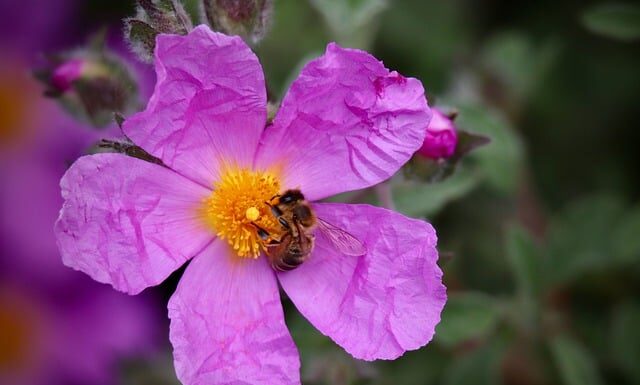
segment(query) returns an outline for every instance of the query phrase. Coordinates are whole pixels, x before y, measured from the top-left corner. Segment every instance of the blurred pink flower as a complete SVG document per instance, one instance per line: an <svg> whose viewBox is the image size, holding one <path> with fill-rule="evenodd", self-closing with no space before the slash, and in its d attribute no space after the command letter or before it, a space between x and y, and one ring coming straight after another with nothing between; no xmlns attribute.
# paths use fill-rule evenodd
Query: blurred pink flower
<svg viewBox="0 0 640 385"><path fill-rule="evenodd" d="M45 99L42 95L43 90L31 75L28 66L18 58L10 58L0 65L0 81L6 79L0 83L0 121L6 122L0 130L0 176L3 187L0 191L0 233L4 239L3 246L10 253L0 256L0 264L7 265L14 272L43 275L49 282L57 276L64 280L72 277L56 257L58 253L51 226L55 221L62 200L59 194L59 179L71 162L84 153L102 134L80 124L64 113L52 99Z"/></svg>
<svg viewBox="0 0 640 385"><path fill-rule="evenodd" d="M107 385L116 383L119 371L117 366L119 360L147 355L153 351L158 330L158 320L151 307L153 302L149 296L133 299L102 286L83 277L79 277L64 288L52 288L28 277L9 274L5 271L0 279L0 382L9 385L57 385L80 384Z"/></svg>
<svg viewBox="0 0 640 385"><path fill-rule="evenodd" d="M277 281L308 321L358 359L394 359L431 341L447 296L437 262L436 235L432 225L385 209L364 205L313 203L317 216L349 232L367 246L364 256L347 256L333 247L325 236L319 236L310 259L295 270L276 273L260 253L261 245L253 221L269 229L275 221L264 201L289 188L299 188L309 200L316 201L341 192L368 187L390 178L420 147L430 113L420 81L391 72L367 53L330 44L325 54L307 65L289 90L272 125L266 127L267 105L264 77L259 61L239 37L229 37L198 26L188 36L160 35L157 40L155 61L158 83L145 111L124 121L125 134L152 155L162 160L166 167L118 154L103 154L81 157L60 181L65 201L55 230L64 263L122 291L135 294L166 279L169 274L193 257L168 305L177 376L184 384L300 384L298 352L285 325Z"/></svg>
<svg viewBox="0 0 640 385"><path fill-rule="evenodd" d="M125 296L70 270L62 265L52 229L62 201L59 192L59 180L68 166L100 137L117 133L119 129L112 127L99 132L72 119L63 112L53 100L42 98L43 89L32 77L25 53L18 54L14 51L12 57L5 52L0 67L0 194L0 328L0 384L25 385L114 384L118 374L117 365L120 360L135 355L152 353L155 349L158 324L163 323L161 314L155 314L152 295L136 298Z"/></svg>
<svg viewBox="0 0 640 385"><path fill-rule="evenodd" d="M59 180L71 163L86 152L101 138L114 138L122 136L120 128L115 124L98 130L76 120L69 115L52 99L42 97L44 87L36 82L24 57L12 55L0 63L0 180L3 186L0 190L0 236L5 239L1 243L12 254L0 256L0 265L11 264L10 269L33 275L40 274L50 282L57 279L64 281L75 277L60 262L58 250L52 228L58 214L62 201L59 190ZM125 57L138 78L143 99L147 101L155 82L155 76L147 66Z"/></svg>
<svg viewBox="0 0 640 385"><path fill-rule="evenodd" d="M45 48L49 49L63 42L68 43L69 38L77 37L71 32L78 23L72 23L71 20L81 1L77 0L22 0L18 1L0 1L0 51L5 58L8 52L20 52L26 54L28 60L33 59L36 52Z"/></svg>
<svg viewBox="0 0 640 385"><path fill-rule="evenodd" d="M419 154L432 159L449 158L454 154L458 140L455 126L453 120L444 114L438 108L432 108L432 118L426 130L426 134L422 146L418 151Z"/></svg>

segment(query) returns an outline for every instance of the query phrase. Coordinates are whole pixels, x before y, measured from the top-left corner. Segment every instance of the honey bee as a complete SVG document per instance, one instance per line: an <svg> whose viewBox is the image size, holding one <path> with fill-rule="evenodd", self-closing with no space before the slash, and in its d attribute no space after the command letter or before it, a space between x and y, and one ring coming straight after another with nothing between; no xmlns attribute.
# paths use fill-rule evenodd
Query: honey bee
<svg viewBox="0 0 640 385"><path fill-rule="evenodd" d="M307 260L314 247L315 241L314 229L318 228L337 250L346 255L357 256L365 254L366 250L364 244L348 232L317 217L310 205L300 190L288 190L281 194L274 196L267 204L283 229L283 235L279 238L275 238L265 230L258 227L258 234L265 243L267 249L266 253L273 268L282 271L293 270Z"/></svg>

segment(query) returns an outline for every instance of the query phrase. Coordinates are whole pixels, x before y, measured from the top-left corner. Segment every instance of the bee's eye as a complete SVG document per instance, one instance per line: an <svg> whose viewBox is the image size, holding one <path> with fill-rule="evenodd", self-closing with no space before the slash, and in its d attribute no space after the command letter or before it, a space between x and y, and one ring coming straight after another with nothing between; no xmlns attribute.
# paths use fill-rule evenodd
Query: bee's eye
<svg viewBox="0 0 640 385"><path fill-rule="evenodd" d="M301 206L294 207L293 213L294 217L300 220L306 220L313 216L312 215L310 208L306 206Z"/></svg>
<svg viewBox="0 0 640 385"><path fill-rule="evenodd" d="M294 190L290 190L286 192L281 196L280 195L279 202L282 204L290 204L295 203L295 202L304 200L304 196L298 191Z"/></svg>

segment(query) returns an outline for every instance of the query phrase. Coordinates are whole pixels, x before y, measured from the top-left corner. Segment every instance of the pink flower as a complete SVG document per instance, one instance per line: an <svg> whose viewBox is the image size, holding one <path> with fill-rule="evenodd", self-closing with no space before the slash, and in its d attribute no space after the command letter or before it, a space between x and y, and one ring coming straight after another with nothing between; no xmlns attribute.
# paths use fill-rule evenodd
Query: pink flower
<svg viewBox="0 0 640 385"><path fill-rule="evenodd" d="M426 130L426 135L422 147L418 150L418 154L434 159L447 158L451 157L454 153L456 148L458 138L457 137L456 128L452 120L438 109L435 108L431 110L433 114L430 122Z"/></svg>
<svg viewBox="0 0 640 385"><path fill-rule="evenodd" d="M310 201L377 184L393 175L423 143L425 122L431 117L420 81L391 72L366 52L329 45L325 54L306 66L285 97L273 124L265 128L267 103L263 73L257 58L239 37L229 37L199 26L187 36L159 35L155 59L158 82L146 110L125 121L124 133L149 153L162 160L166 167L117 154L101 154L80 158L63 177L61 185L65 202L55 229L64 263L132 295L159 283L193 257L168 305L177 376L184 384L299 384L299 355L284 322L278 287L278 282L306 319L355 357L367 360L397 358L408 350L417 349L430 341L447 297L437 262L436 236L432 225L383 209L365 205L314 203L313 208L320 218L349 232L365 245L367 252L360 256L343 255L320 233L310 258L295 270L275 273L261 252L264 248L252 221L270 229L278 226L265 201L288 188L299 188Z"/></svg>

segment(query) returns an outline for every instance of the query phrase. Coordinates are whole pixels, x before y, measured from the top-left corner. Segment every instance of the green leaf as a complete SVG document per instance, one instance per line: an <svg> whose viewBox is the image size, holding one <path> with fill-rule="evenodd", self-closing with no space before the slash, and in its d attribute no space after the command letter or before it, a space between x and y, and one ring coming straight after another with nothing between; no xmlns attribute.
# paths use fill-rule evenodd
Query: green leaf
<svg viewBox="0 0 640 385"><path fill-rule="evenodd" d="M299 349L303 352L303 356L309 354L311 359L311 353L319 353L323 351L332 349L333 345L330 339L319 332L303 317L298 312L293 312L287 316L287 322L288 328Z"/></svg>
<svg viewBox="0 0 640 385"><path fill-rule="evenodd" d="M192 28L192 21L190 15L187 14L181 1L179 0L137 0L136 16L124 20L125 28L125 35L133 52L139 56L143 61L152 62L154 52L156 36L161 33L180 34L187 34Z"/></svg>
<svg viewBox="0 0 640 385"><path fill-rule="evenodd" d="M550 346L551 352L562 381L566 385L601 385L603 382L597 369L596 362L587 350L576 341L566 336L561 335L553 338L550 342Z"/></svg>
<svg viewBox="0 0 640 385"><path fill-rule="evenodd" d="M540 83L541 78L545 75L558 51L558 47L551 39L536 45L524 34L517 32L512 31L500 33L490 38L482 53L482 63L486 70L491 76L490 82L499 81L501 85L507 88L508 96L521 99L530 95Z"/></svg>
<svg viewBox="0 0 640 385"><path fill-rule="evenodd" d="M201 0L181 0L186 13L190 17L192 25L198 25L200 22L201 24L202 16L200 13L202 11L201 6Z"/></svg>
<svg viewBox="0 0 640 385"><path fill-rule="evenodd" d="M451 360L450 364L445 371L442 383L445 385L494 385L500 383L500 367L503 356L503 348L500 343L491 343L491 344L481 347L470 352L461 357Z"/></svg>
<svg viewBox="0 0 640 385"><path fill-rule="evenodd" d="M152 26L140 20L134 19L126 19L124 22L130 45L137 55L144 60L150 62L152 61L155 47L155 39L158 33Z"/></svg>
<svg viewBox="0 0 640 385"><path fill-rule="evenodd" d="M615 261L623 264L640 262L640 207L636 207L633 209L628 211L627 215L621 219L613 235L613 257Z"/></svg>
<svg viewBox="0 0 640 385"><path fill-rule="evenodd" d="M507 234L507 260L515 280L518 292L527 298L531 298L539 291L541 268L540 252L530 235L526 230L520 227L512 227Z"/></svg>
<svg viewBox="0 0 640 385"><path fill-rule="evenodd" d="M448 203L465 195L469 192L477 185L480 180L479 176L470 170L463 169L456 173L451 177L439 183L433 184L420 183L413 181L407 181L399 183L393 187L393 195L397 210L402 213L409 216L433 216Z"/></svg>
<svg viewBox="0 0 640 385"><path fill-rule="evenodd" d="M499 319L500 313L498 305L492 298L480 293L472 292L461 294L454 294L450 296L443 312L441 321L437 327L436 332L436 341L446 347L452 347L468 340L483 338L494 330Z"/></svg>
<svg viewBox="0 0 640 385"><path fill-rule="evenodd" d="M121 385L180 385L173 368L173 358L169 351L141 357L132 357L120 363L119 377L117 383Z"/></svg>
<svg viewBox="0 0 640 385"><path fill-rule="evenodd" d="M602 4L594 6L585 11L582 16L582 23L586 28L595 33L612 38L628 41L634 40L640 38L640 6L633 4L618 4L610 3L608 4Z"/></svg>
<svg viewBox="0 0 640 385"><path fill-rule="evenodd" d="M459 159L477 149L483 146L487 145L492 141L489 137L469 132L462 130L457 130L458 138L458 142L456 147L454 156Z"/></svg>
<svg viewBox="0 0 640 385"><path fill-rule="evenodd" d="M385 10L388 5L388 0L309 0L312 5L319 11L329 28L334 38L341 44L348 46L366 49L370 44L373 38L375 30L376 18Z"/></svg>
<svg viewBox="0 0 640 385"><path fill-rule="evenodd" d="M299 351L302 365L301 372L303 383L326 384L344 383L349 384L359 379L369 377L371 371L368 363L356 360L316 329L299 313L295 311L287 315L286 323Z"/></svg>
<svg viewBox="0 0 640 385"><path fill-rule="evenodd" d="M594 194L575 201L563 210L559 215L552 219L549 231L549 256L545 270L551 283L569 283L585 274L607 270L619 266L620 259L615 256L614 240L621 218L625 218L625 207L622 201L615 196L604 194Z"/></svg>
<svg viewBox="0 0 640 385"><path fill-rule="evenodd" d="M477 160L481 170L492 187L505 194L510 194L515 191L523 164L524 152L523 145L518 135L499 113L487 107L469 103L456 103L459 113L456 121L459 128L476 134L484 135L491 138L491 143L487 146L481 148L471 154L469 158Z"/></svg>
<svg viewBox="0 0 640 385"><path fill-rule="evenodd" d="M446 366L449 362L449 357L441 352L439 349L431 348L425 348L414 351L407 352L402 356L394 360L376 362L376 367L380 372L380 379L369 385L435 385L440 384L440 378Z"/></svg>
<svg viewBox="0 0 640 385"><path fill-rule="evenodd" d="M640 325L640 306L636 303L624 303L616 307L613 312L610 334L610 352L609 354L615 365L629 376L631 380L630 383L640 383L640 365L638 365L638 359L640 356L640 328L637 327Z"/></svg>
<svg viewBox="0 0 640 385"><path fill-rule="evenodd" d="M542 271L543 263L541 250L537 246L527 231L523 227L515 226L507 230L506 237L506 252L507 262L515 281L517 295L512 305L508 309L511 314L511 319L518 323L519 328L534 333L540 326L541 303L539 297L542 285Z"/></svg>

